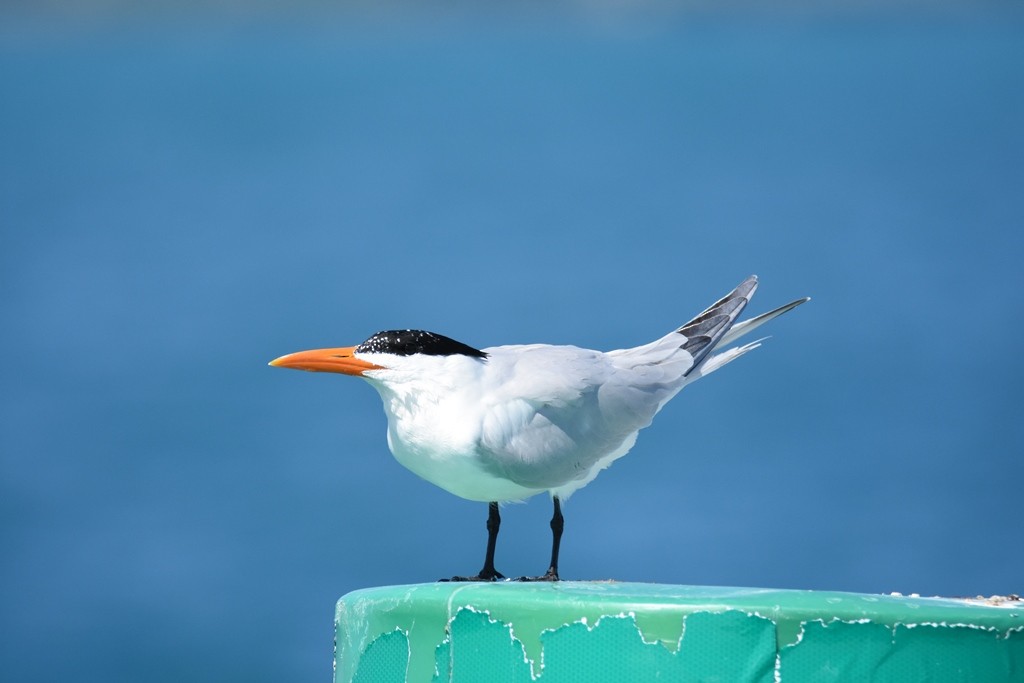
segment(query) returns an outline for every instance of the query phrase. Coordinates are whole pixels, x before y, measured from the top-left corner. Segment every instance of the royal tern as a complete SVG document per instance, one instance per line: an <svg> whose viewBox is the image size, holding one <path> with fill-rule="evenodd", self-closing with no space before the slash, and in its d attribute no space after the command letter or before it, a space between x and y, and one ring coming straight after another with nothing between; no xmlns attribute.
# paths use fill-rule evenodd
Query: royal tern
<svg viewBox="0 0 1024 683"><path fill-rule="evenodd" d="M719 349L809 299L805 297L744 322L735 322L758 286L754 275L692 320L655 341L635 348L603 352L575 347L538 344L502 346L478 349L438 334L417 330L380 331L356 347L320 349L289 354L271 361L272 366L361 376L380 393L388 423L387 440L394 457L413 473L460 497L489 504L487 549L483 569L476 575L452 580L495 580L504 578L494 567L495 545L500 524L499 503L522 500L547 491L553 500L551 561L547 572L539 580L558 580L558 553L564 523L560 504L633 447L639 431L650 424L660 409L686 385L711 373L761 344L761 339L717 353Z"/></svg>

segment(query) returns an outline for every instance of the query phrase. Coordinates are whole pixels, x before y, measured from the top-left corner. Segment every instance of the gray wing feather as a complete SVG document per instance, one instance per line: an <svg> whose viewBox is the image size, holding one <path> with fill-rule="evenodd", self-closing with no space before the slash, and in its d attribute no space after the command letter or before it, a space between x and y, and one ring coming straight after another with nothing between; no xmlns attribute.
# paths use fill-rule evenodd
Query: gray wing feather
<svg viewBox="0 0 1024 683"><path fill-rule="evenodd" d="M749 301L757 287L757 277L753 275L746 279L730 293L718 301L695 318L682 326L676 332L687 339L680 347L693 357L693 365L684 373L684 377L698 368L708 355L723 339Z"/></svg>

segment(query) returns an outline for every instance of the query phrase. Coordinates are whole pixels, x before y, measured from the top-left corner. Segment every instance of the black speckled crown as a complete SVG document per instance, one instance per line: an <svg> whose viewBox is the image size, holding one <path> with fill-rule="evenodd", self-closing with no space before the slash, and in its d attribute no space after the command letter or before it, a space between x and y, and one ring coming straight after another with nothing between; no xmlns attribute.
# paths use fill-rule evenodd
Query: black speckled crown
<svg viewBox="0 0 1024 683"><path fill-rule="evenodd" d="M419 354L439 356L462 355L486 359L487 354L479 350L445 336L422 330L389 330L378 332L356 347L356 353L387 353L404 356Z"/></svg>

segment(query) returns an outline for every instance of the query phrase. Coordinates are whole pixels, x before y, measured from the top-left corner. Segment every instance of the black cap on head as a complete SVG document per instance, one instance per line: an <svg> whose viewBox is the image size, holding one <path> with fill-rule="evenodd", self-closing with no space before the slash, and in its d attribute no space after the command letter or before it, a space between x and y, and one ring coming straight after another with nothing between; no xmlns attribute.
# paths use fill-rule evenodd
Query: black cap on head
<svg viewBox="0 0 1024 683"><path fill-rule="evenodd" d="M419 354L440 356L459 355L481 358L486 358L487 354L479 350L445 336L421 330L390 330L379 332L373 335L356 348L356 353L387 353L405 356Z"/></svg>

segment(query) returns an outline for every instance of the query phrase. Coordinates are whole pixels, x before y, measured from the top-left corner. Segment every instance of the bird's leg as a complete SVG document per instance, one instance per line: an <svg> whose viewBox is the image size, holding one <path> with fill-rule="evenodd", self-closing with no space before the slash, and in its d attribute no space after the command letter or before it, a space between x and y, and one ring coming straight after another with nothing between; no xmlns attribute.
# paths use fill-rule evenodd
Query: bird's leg
<svg viewBox="0 0 1024 683"><path fill-rule="evenodd" d="M482 580L491 581L505 577L494 568L494 557L496 546L496 542L501 521L499 511L499 507L497 502L489 502L489 513L486 526L488 533L488 539L484 565L478 576Z"/></svg>
<svg viewBox="0 0 1024 683"><path fill-rule="evenodd" d="M560 543L564 526L564 519L561 511L559 498L556 495L553 499L554 511L550 526L552 530L552 545L551 562L546 577L552 580L559 580L558 571L558 562Z"/></svg>
<svg viewBox="0 0 1024 683"><path fill-rule="evenodd" d="M494 568L494 558L497 536L501 524L498 502L490 502L488 519L486 526L488 533L488 539L484 565L478 575L471 577L454 576L449 581L494 581L506 578Z"/></svg>
<svg viewBox="0 0 1024 683"><path fill-rule="evenodd" d="M553 496L553 516L550 522L550 527L552 531L552 547L550 565L543 579L551 581L558 581L558 561L561 538L564 526L564 519L561 511L559 497Z"/></svg>
<svg viewBox="0 0 1024 683"><path fill-rule="evenodd" d="M552 531L552 544L551 559L549 567L545 575L537 577L521 577L518 581L559 581L558 568L558 561L561 538L564 526L564 519L561 512L560 501L557 496L552 496L554 508L553 516L550 522L550 527Z"/></svg>

